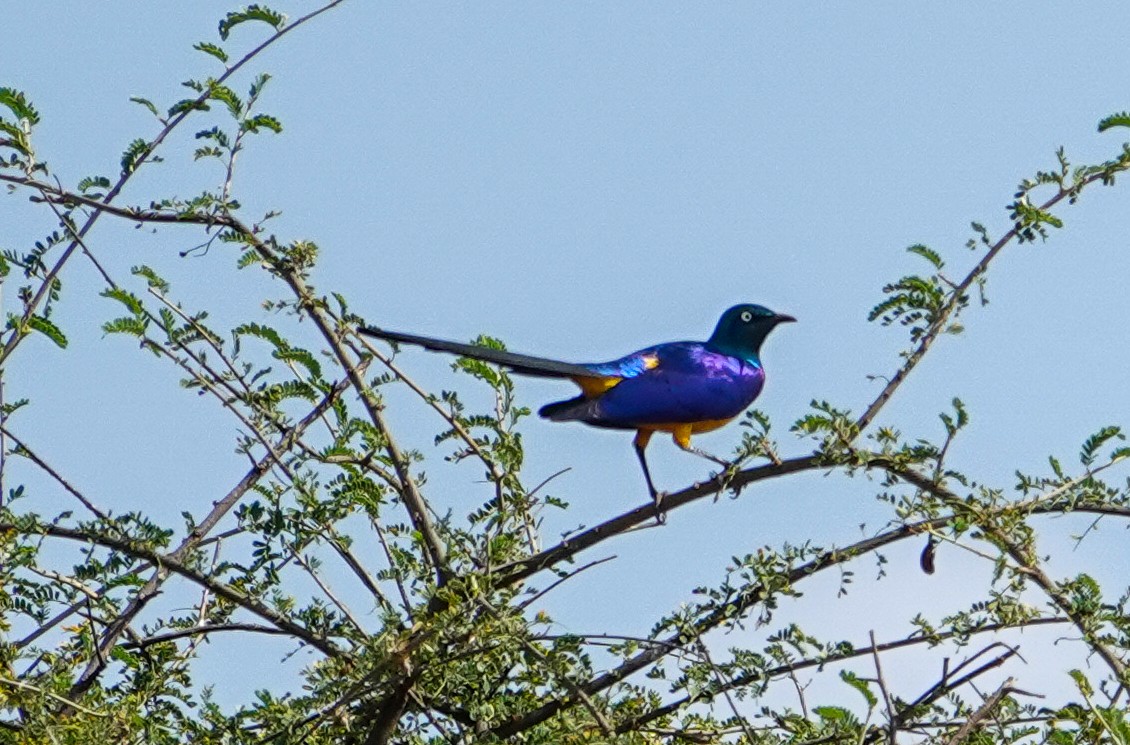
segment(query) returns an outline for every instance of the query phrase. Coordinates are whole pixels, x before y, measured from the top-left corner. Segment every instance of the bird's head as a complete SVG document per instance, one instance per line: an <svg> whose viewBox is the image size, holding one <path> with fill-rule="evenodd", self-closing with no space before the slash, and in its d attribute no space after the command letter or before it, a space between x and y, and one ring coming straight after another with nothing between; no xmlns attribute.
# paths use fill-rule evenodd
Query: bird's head
<svg viewBox="0 0 1130 745"><path fill-rule="evenodd" d="M743 304L732 307L723 313L708 343L719 351L746 359L757 360L762 342L779 323L796 322L792 316L776 313L763 306L752 304Z"/></svg>

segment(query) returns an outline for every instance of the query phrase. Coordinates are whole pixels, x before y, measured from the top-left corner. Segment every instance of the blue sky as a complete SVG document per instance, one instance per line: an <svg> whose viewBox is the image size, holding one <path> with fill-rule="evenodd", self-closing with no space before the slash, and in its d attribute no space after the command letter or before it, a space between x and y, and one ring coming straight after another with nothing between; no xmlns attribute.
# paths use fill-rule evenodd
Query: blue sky
<svg viewBox="0 0 1130 745"><path fill-rule="evenodd" d="M374 325L462 339L489 332L519 351L577 360L606 359L661 340L705 338L721 310L737 302L761 302L801 321L776 332L764 349L769 382L757 406L772 415L786 455L806 450L785 431L816 397L859 412L898 363L901 333L865 322L883 284L922 267L902 249L922 242L945 254L956 275L974 259L963 247L975 219L998 235L1007 227L1005 208L1019 179L1053 167L1056 146L1080 163L1112 157L1124 135L1094 131L1099 118L1130 106L1124 32L1130 8L1119 2L1035 6L1006 3L503 3L441 4L349 2L284 41L250 67L273 74L262 108L283 120L284 133L255 141L242 157L235 188L251 216L276 208L280 236L315 240L323 250L314 285L341 293ZM1050 452L1069 457L1101 425L1126 423L1127 195L1123 186L1087 192L1049 243L1010 247L989 279L990 305L967 315L968 334L940 342L880 421L931 438L941 432L936 416L955 395L966 401L974 423L953 450L953 463L983 481L1009 488L1014 469L1039 470ZM88 264L71 265L58 318L73 340L65 353L38 339L22 348L8 371L9 394L34 399L17 427L55 466L115 511L144 508L176 525L182 508L200 514L240 476L245 464L231 451L236 425L208 402L178 390L175 373L96 329L113 312ZM38 150L66 185L93 173L113 174L126 143L155 129L131 94L167 105L181 96L178 81L219 72L191 43L212 40L226 3L28 4L6 17L0 83L25 90L42 113ZM628 535L586 557L619 556L555 592L545 602L566 630L639 632L720 574L729 556L784 542L846 543L887 520L870 483L812 476L747 489L740 500L702 503L674 514L665 528ZM591 524L640 503L646 495L628 436L530 420L525 429L529 483L571 466L554 488L573 508L549 519L546 540L579 523ZM213 308L218 323L271 319L258 304L281 289L232 270L233 257L220 247L196 258L176 258L195 241L182 230L141 231L104 221L92 245L118 278L140 262L158 267L188 306ZM945 554L934 578L916 573L916 545L890 551L896 572L876 585L863 565L849 600L815 588L789 612L861 642L870 628L899 630L913 606L874 615L900 597L943 609L964 607L963 587L983 566ZM438 425L405 395L388 412L407 443L437 456L428 473L443 506L475 505L484 497L477 468L443 466L430 440ZM191 162L190 128L172 141L165 161L131 185L126 200L189 192L213 184L218 174ZM23 248L49 227L42 210L10 197L0 200L0 248ZM656 481L675 488L706 475L704 463L657 439L650 452ZM1059 540L1085 523L1047 524L1054 571L1065 576L1103 554ZM410 350L399 359L416 379L434 388L463 385L440 357ZM573 393L553 381L521 380L520 397L531 406ZM700 438L701 447L726 454L740 437L736 426ZM237 700L247 680L222 680L220 691ZM238 49L261 37L245 26L233 35ZM1126 575L1122 556L1109 565L1111 579ZM279 6L295 17L313 5Z"/></svg>

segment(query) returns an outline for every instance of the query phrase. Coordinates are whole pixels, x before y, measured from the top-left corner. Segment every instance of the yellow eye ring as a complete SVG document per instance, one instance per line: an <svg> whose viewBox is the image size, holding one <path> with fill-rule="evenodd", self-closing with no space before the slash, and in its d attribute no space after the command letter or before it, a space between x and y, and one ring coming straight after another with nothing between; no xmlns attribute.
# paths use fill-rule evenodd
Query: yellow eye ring
<svg viewBox="0 0 1130 745"><path fill-rule="evenodd" d="M741 314L741 320L747 323L751 321L754 315L749 311L743 311Z"/></svg>

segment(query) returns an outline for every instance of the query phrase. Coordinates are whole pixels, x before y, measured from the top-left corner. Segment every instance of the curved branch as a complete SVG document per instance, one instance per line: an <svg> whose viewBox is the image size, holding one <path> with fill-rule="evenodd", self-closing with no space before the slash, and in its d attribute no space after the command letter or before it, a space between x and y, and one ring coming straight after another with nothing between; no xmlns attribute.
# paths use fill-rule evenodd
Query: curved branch
<svg viewBox="0 0 1130 745"><path fill-rule="evenodd" d="M1070 618L1086 642L1111 670L1122 685L1130 685L1130 668L1111 648L1098 637L1092 620L1079 610L1059 585L1044 572L1030 549L1017 543L995 524L982 520L977 525L987 538L1014 561L1022 574L1032 579L1044 592L1060 611ZM965 501L951 490L908 467L896 465L887 461L877 460L874 465L916 487L939 498L949 504L963 506ZM1130 509L1103 505L1083 505L1071 505L1072 511L1093 512L1130 516ZM1047 504L1036 504L1029 510L1033 514L1051 512L1063 512L1066 507Z"/></svg>
<svg viewBox="0 0 1130 745"><path fill-rule="evenodd" d="M694 639L734 618L738 617L772 593L772 589L761 583L745 588L736 598L719 606L686 628L657 641L655 647L643 651L626 660L616 667L584 684L580 689L590 695L610 687L675 651L683 648ZM925 531L943 526L951 518L947 516L898 527L874 537L857 542L841 549L829 549L812 560L794 568L778 579L783 585L792 585L825 570L882 547L920 534ZM521 717L492 728L491 734L504 739L544 722L558 712L575 704L575 696L566 696L548 702Z"/></svg>
<svg viewBox="0 0 1130 745"><path fill-rule="evenodd" d="M169 119L157 135L139 156L131 169L123 173L103 198L91 205L95 211L89 215L81 228L73 232L73 239L46 275L37 291L27 303L21 320L12 331L0 354L0 363L4 362L17 346L23 337L21 331L51 288L53 281L80 245L81 241L141 166L149 160L153 153L176 128L202 103L208 99L210 91L205 90L195 100L195 105L189 107ZM331 0L324 5L297 19L292 23L284 27L255 47L218 77L216 82L222 84L263 51L288 33L343 2L345 0ZM6 177L7 182L15 180Z"/></svg>
<svg viewBox="0 0 1130 745"><path fill-rule="evenodd" d="M254 463L245 475L225 496L215 503L209 512L162 562L152 562L156 567L169 566L170 561L179 562L200 545L205 536L217 526L220 521L269 470L277 458L276 451L284 452L290 449L310 426L329 409L348 387L347 381L343 380L334 384L329 391L308 413L277 441L274 448L268 447L268 453ZM90 688L105 666L105 658L131 622L157 594L164 579L164 571L158 571L147 582L107 630L98 644L98 652L72 687L72 695L78 696Z"/></svg>
<svg viewBox="0 0 1130 745"><path fill-rule="evenodd" d="M61 526L37 524L30 530L28 526L9 522L0 522L0 530L28 534L41 534L99 546L117 551L132 557L150 562L201 586L222 599L246 610L331 657L342 657L344 652L328 640L293 622L231 586L213 579L195 570L172 555L164 554L126 540Z"/></svg>
<svg viewBox="0 0 1130 745"><path fill-rule="evenodd" d="M222 624L209 624L176 630L165 633L123 643L122 647L128 649L142 649L159 644L178 640L184 638L206 636L217 632L230 631L241 631L272 635L285 635L289 632L273 626L245 623L226 623Z"/></svg>
<svg viewBox="0 0 1130 745"><path fill-rule="evenodd" d="M971 630L949 631L927 636L910 637L896 641L853 648L851 652L844 652L775 667L759 673L750 673L732 677L726 686L703 691L693 695L688 695L621 723L616 728L617 733L629 732L658 719L673 714L689 705L707 702L723 691L752 685L760 681L802 670L902 648L924 644L933 645L966 633L976 635L1011 629L1056 624L1070 623L1070 619L1063 617L1036 618L1017 624L990 624Z"/></svg>
<svg viewBox="0 0 1130 745"><path fill-rule="evenodd" d="M890 378L882 390L855 423L859 431L865 429L874 419L943 331L950 319L959 309L963 298L972 286L987 270L990 264L1003 249L1020 234L1020 227L1016 224L995 242L962 281L953 287L945 304L934 322L894 376ZM1038 208L1041 212L1045 212L1066 198L1076 196L1083 187L1099 180L1108 181L1114 172L1126 170L1130 165L1124 158L1083 179L1070 188L1060 187L1059 191Z"/></svg>
<svg viewBox="0 0 1130 745"><path fill-rule="evenodd" d="M527 558L502 566L495 570L500 575L495 581L495 587L506 587L516 584L553 565L570 559L577 554L655 518L655 502L649 499L646 503L576 534L547 549ZM741 471L726 483L727 487L737 490L751 483L818 468L822 465L819 457L814 454ZM706 497L718 494L721 488L718 481L706 481L663 497L663 508L669 511Z"/></svg>

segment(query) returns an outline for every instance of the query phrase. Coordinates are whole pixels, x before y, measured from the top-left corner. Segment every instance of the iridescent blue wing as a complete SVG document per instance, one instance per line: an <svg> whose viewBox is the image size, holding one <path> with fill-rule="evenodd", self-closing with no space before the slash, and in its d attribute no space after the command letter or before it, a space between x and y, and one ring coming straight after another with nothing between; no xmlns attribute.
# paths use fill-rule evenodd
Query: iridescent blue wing
<svg viewBox="0 0 1130 745"><path fill-rule="evenodd" d="M723 421L738 415L757 397L764 383L764 374L760 367L710 350L700 343L678 342L647 349L649 363L635 375L619 378L597 395L588 395L543 407L540 415L553 420L577 420L598 426L617 428L636 428L652 426Z"/></svg>

